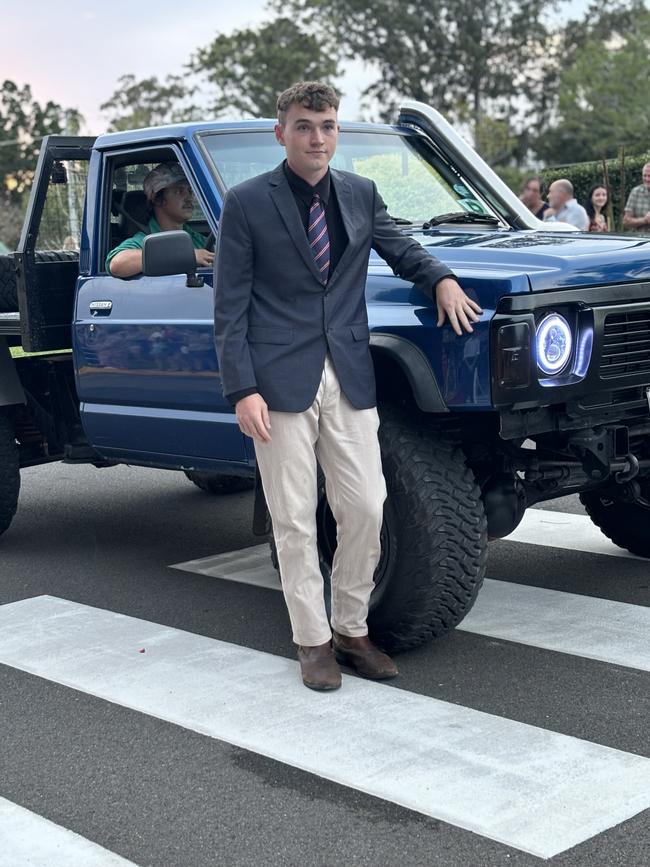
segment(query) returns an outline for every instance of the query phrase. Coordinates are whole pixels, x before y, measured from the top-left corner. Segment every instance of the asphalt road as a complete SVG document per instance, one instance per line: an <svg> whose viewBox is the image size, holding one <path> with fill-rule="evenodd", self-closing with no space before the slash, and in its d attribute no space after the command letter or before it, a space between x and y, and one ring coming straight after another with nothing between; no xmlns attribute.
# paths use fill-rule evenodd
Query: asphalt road
<svg viewBox="0 0 650 867"><path fill-rule="evenodd" d="M10 664L0 664L0 797L103 847L96 862L81 855L70 861L52 852L51 861L17 861L1 843L12 823L0 823L0 866L117 864L110 852L142 867L234 865L368 865L372 867L419 865L539 865L542 858L435 816L423 814L347 784L161 718ZM252 493L213 497L198 490L179 473L123 467L101 469L56 464L24 470L19 511L10 530L0 539L0 607L46 595L151 622L199 636L293 660L295 656L281 592L176 569L169 566L260 544L250 531ZM400 677L386 688L404 709L412 696L441 700L456 710L469 709L539 729L622 751L632 757L649 756L650 675L636 667L532 645L526 635L515 641L458 629L450 638L399 656ZM562 547L501 540L491 546L487 577L495 581L574 594L587 601L627 603L640 612L649 606L650 564L644 561L572 549L569 538ZM592 836L546 861L553 865L621 865L639 867L650 864L650 811L642 809L620 823L616 815ZM578 499L568 498L543 507L561 513L582 514ZM522 808L531 827L546 807L532 801ZM327 714L326 696L314 695L315 715ZM468 778L466 797L471 800L475 783ZM595 810L603 792L591 792ZM333 749L342 734L332 727ZM34 642L41 627L34 621Z"/></svg>

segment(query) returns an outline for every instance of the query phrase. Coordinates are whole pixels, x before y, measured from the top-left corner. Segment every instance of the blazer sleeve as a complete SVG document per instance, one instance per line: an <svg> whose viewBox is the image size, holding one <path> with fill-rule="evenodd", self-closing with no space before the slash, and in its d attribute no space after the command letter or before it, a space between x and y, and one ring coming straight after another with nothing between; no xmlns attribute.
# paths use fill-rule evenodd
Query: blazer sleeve
<svg viewBox="0 0 650 867"><path fill-rule="evenodd" d="M248 324L248 314L253 282L253 244L246 216L234 190L229 190L225 198L220 222L214 264L214 327L215 343L220 369L223 394L227 397L231 394L246 390L258 390L247 338Z"/></svg>
<svg viewBox="0 0 650 867"><path fill-rule="evenodd" d="M454 273L441 261L427 252L418 242L404 234L388 214L386 206L373 181L373 233L372 246L389 265L397 276L412 282L435 301L435 286L443 277L455 277Z"/></svg>

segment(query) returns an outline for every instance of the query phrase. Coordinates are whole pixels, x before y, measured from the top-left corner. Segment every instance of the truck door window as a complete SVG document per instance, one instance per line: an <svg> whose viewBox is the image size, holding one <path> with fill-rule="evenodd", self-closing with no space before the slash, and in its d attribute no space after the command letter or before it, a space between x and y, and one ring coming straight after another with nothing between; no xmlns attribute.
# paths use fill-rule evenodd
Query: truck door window
<svg viewBox="0 0 650 867"><path fill-rule="evenodd" d="M144 162L134 162L115 164L113 168L111 185L108 236L107 253L116 249L120 244L136 237L149 234L153 231L151 222L155 217L154 210L143 189L144 181L150 171L163 162L175 162L176 158L173 152L156 154L157 159ZM212 231L194 193L193 198L193 212L185 219L184 226L189 229L196 246L200 246L201 236L207 241Z"/></svg>
<svg viewBox="0 0 650 867"><path fill-rule="evenodd" d="M38 228L36 250L70 251L79 253L88 164L87 160L58 160L54 163L48 186L43 212Z"/></svg>

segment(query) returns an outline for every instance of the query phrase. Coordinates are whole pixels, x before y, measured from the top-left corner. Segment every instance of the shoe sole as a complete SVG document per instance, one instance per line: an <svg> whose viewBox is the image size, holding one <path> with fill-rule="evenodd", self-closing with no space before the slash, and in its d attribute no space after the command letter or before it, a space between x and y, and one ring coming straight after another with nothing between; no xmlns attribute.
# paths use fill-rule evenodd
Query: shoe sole
<svg viewBox="0 0 650 867"><path fill-rule="evenodd" d="M335 657L338 663L354 669L358 675L366 679L377 680L388 680L397 677L399 673L398 671L384 674L369 674L358 669L354 661L342 653L338 652L335 652Z"/></svg>
<svg viewBox="0 0 650 867"><path fill-rule="evenodd" d="M311 683L303 680L303 685L315 691L334 691L340 688L341 684L331 685L326 685Z"/></svg>

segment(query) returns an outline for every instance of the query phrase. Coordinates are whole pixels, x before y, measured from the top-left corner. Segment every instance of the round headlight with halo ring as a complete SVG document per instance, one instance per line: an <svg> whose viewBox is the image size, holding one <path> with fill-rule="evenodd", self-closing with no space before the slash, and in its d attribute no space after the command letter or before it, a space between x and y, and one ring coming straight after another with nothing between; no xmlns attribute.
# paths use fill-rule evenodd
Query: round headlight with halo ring
<svg viewBox="0 0 650 867"><path fill-rule="evenodd" d="M550 313L541 320L536 329L537 362L540 370L549 377L561 373L567 365L571 356L573 340L571 329L566 319L557 313Z"/></svg>

